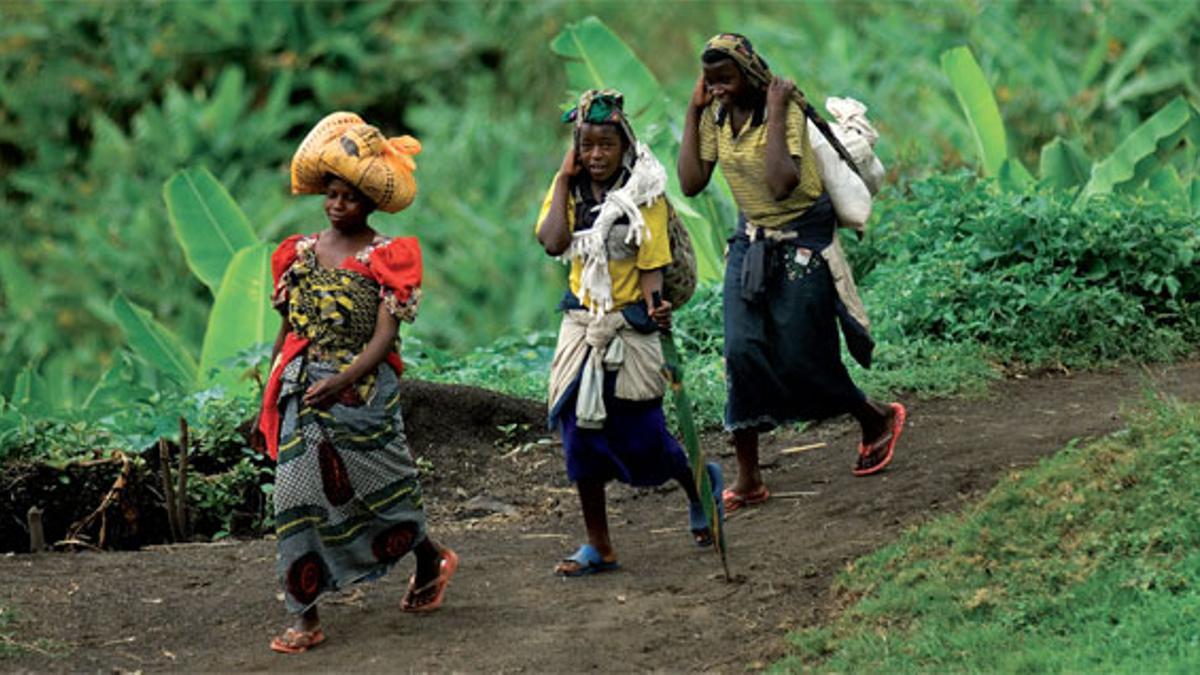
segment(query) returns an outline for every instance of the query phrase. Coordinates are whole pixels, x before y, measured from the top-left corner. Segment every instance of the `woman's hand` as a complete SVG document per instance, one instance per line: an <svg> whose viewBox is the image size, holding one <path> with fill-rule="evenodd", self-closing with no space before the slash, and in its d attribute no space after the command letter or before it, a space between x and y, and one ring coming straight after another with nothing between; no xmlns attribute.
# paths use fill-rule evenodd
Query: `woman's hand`
<svg viewBox="0 0 1200 675"><path fill-rule="evenodd" d="M581 169L581 164L578 160L576 151L574 145L566 151L560 167L560 175L566 177L573 177L577 175Z"/></svg>
<svg viewBox="0 0 1200 675"><path fill-rule="evenodd" d="M690 105L695 109L699 110L703 109L709 105L713 98L713 94L708 90L703 73L698 78L693 90L690 101Z"/></svg>
<svg viewBox="0 0 1200 675"><path fill-rule="evenodd" d="M796 88L793 81L775 76L772 79L767 91L767 100L768 110L773 114L785 114L789 102Z"/></svg>
<svg viewBox="0 0 1200 675"><path fill-rule="evenodd" d="M657 324L662 331L669 331L671 328L671 321L673 306L669 301L663 299L658 306L650 309L649 315Z"/></svg>
<svg viewBox="0 0 1200 675"><path fill-rule="evenodd" d="M342 373L321 380L309 386L302 399L305 406L325 409L336 402L339 395L350 383L345 378Z"/></svg>

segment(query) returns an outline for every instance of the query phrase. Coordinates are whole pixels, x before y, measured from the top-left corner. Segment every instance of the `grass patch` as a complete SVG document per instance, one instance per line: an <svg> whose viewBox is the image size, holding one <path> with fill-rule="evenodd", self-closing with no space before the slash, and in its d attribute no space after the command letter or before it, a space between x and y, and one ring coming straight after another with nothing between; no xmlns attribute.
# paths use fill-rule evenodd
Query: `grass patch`
<svg viewBox="0 0 1200 675"><path fill-rule="evenodd" d="M1130 428L1087 446L1072 445L1026 472L1011 474L979 504L906 533L900 541L852 564L835 583L835 595L846 608L832 624L789 635L793 653L774 667L779 672L810 670L843 672L990 671L1013 672L1186 672L1200 662L1200 406L1157 399L1132 416Z"/></svg>
<svg viewBox="0 0 1200 675"><path fill-rule="evenodd" d="M8 658L31 652L54 657L65 655L67 651L66 646L61 643L43 638L30 641L25 641L20 638L17 625L19 620L11 608L0 605L0 659Z"/></svg>

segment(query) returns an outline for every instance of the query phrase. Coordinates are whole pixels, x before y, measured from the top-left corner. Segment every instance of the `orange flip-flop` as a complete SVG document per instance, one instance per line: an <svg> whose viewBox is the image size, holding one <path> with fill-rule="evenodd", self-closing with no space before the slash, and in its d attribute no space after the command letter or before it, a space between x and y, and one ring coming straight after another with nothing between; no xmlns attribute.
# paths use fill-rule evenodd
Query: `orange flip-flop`
<svg viewBox="0 0 1200 675"><path fill-rule="evenodd" d="M282 635L274 637L269 647L276 652L288 654L295 654L302 653L323 643L326 639L323 630L319 627L312 631L303 631L289 627Z"/></svg>
<svg viewBox="0 0 1200 675"><path fill-rule="evenodd" d="M871 466L863 468L855 467L851 472L856 476L867 476L881 471L892 461L896 444L903 431L906 419L906 409L900 402L894 402L889 405L893 412L893 421L890 430L881 437L870 444L859 443L859 455L860 467L863 459L877 452L880 447L884 448L885 453L881 460Z"/></svg>
<svg viewBox="0 0 1200 675"><path fill-rule="evenodd" d="M440 555L441 559L438 576L420 588L416 587L416 575L410 577L408 589L401 603L401 611L415 613L434 611L442 605L444 598L444 592L458 566L459 560L457 554L449 548L442 548ZM429 602L421 605L414 605L411 600L412 597L426 593L435 588L435 595Z"/></svg>
<svg viewBox="0 0 1200 675"><path fill-rule="evenodd" d="M741 494L734 491L733 488L726 488L722 493L722 499L724 507L726 513L732 513L744 507L760 505L769 499L770 493L766 486L762 485L759 490L746 494Z"/></svg>

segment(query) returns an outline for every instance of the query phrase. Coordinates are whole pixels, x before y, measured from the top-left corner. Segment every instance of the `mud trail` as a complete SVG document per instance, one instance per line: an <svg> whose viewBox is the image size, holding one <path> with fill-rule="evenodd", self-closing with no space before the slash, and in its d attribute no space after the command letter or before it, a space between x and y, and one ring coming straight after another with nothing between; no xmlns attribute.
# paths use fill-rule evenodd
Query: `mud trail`
<svg viewBox="0 0 1200 675"><path fill-rule="evenodd" d="M436 469L426 488L433 536L457 550L463 560L442 610L425 617L397 611L411 563L405 560L386 580L349 589L322 606L328 643L302 657L274 655L266 646L285 621L273 578L273 541L263 540L161 547L121 553L16 555L0 558L0 605L15 611L16 622L5 629L23 643L51 640L53 655L34 650L0 660L3 670L312 670L519 671L542 672L677 670L738 671L767 664L783 653L785 632L827 618L829 584L846 563L892 541L908 525L957 509L1013 470L1029 466L1076 438L1093 438L1121 427L1121 407L1136 404L1148 388L1200 400L1200 361L1170 366L1006 381L995 386L987 400L911 400L907 430L890 469L872 478L854 478L849 474L856 438L849 420L833 420L799 434L789 430L764 437L762 456L766 478L773 492L791 494L730 516L727 528L734 583L724 582L714 553L691 546L684 497L678 489L641 490L610 486L610 524L623 568L613 573L563 581L550 573L555 562L582 541L582 526L574 494L565 481L557 444L537 441L541 406L467 389L420 385L407 410L414 451L430 459ZM734 459L721 434L705 436L705 450L732 472ZM781 451L816 442L826 447L800 452Z"/></svg>

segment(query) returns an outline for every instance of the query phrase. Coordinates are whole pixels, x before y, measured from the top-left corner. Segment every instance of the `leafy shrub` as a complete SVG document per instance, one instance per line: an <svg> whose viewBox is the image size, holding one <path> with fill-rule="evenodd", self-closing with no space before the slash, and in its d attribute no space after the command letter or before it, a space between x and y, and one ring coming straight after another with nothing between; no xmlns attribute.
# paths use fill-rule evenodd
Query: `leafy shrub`
<svg viewBox="0 0 1200 675"><path fill-rule="evenodd" d="M1109 195L1073 208L1071 195L1047 190L1023 195L1000 192L988 183L959 175L932 178L912 185L908 196L882 201L880 218L866 242L850 249L879 342L899 344L920 339L949 343L977 342L1005 360L1035 366L1063 363L1070 365L1125 359L1162 359L1185 352L1200 329L1200 265L1200 232L1189 218L1165 203L1143 201L1135 196Z"/></svg>

